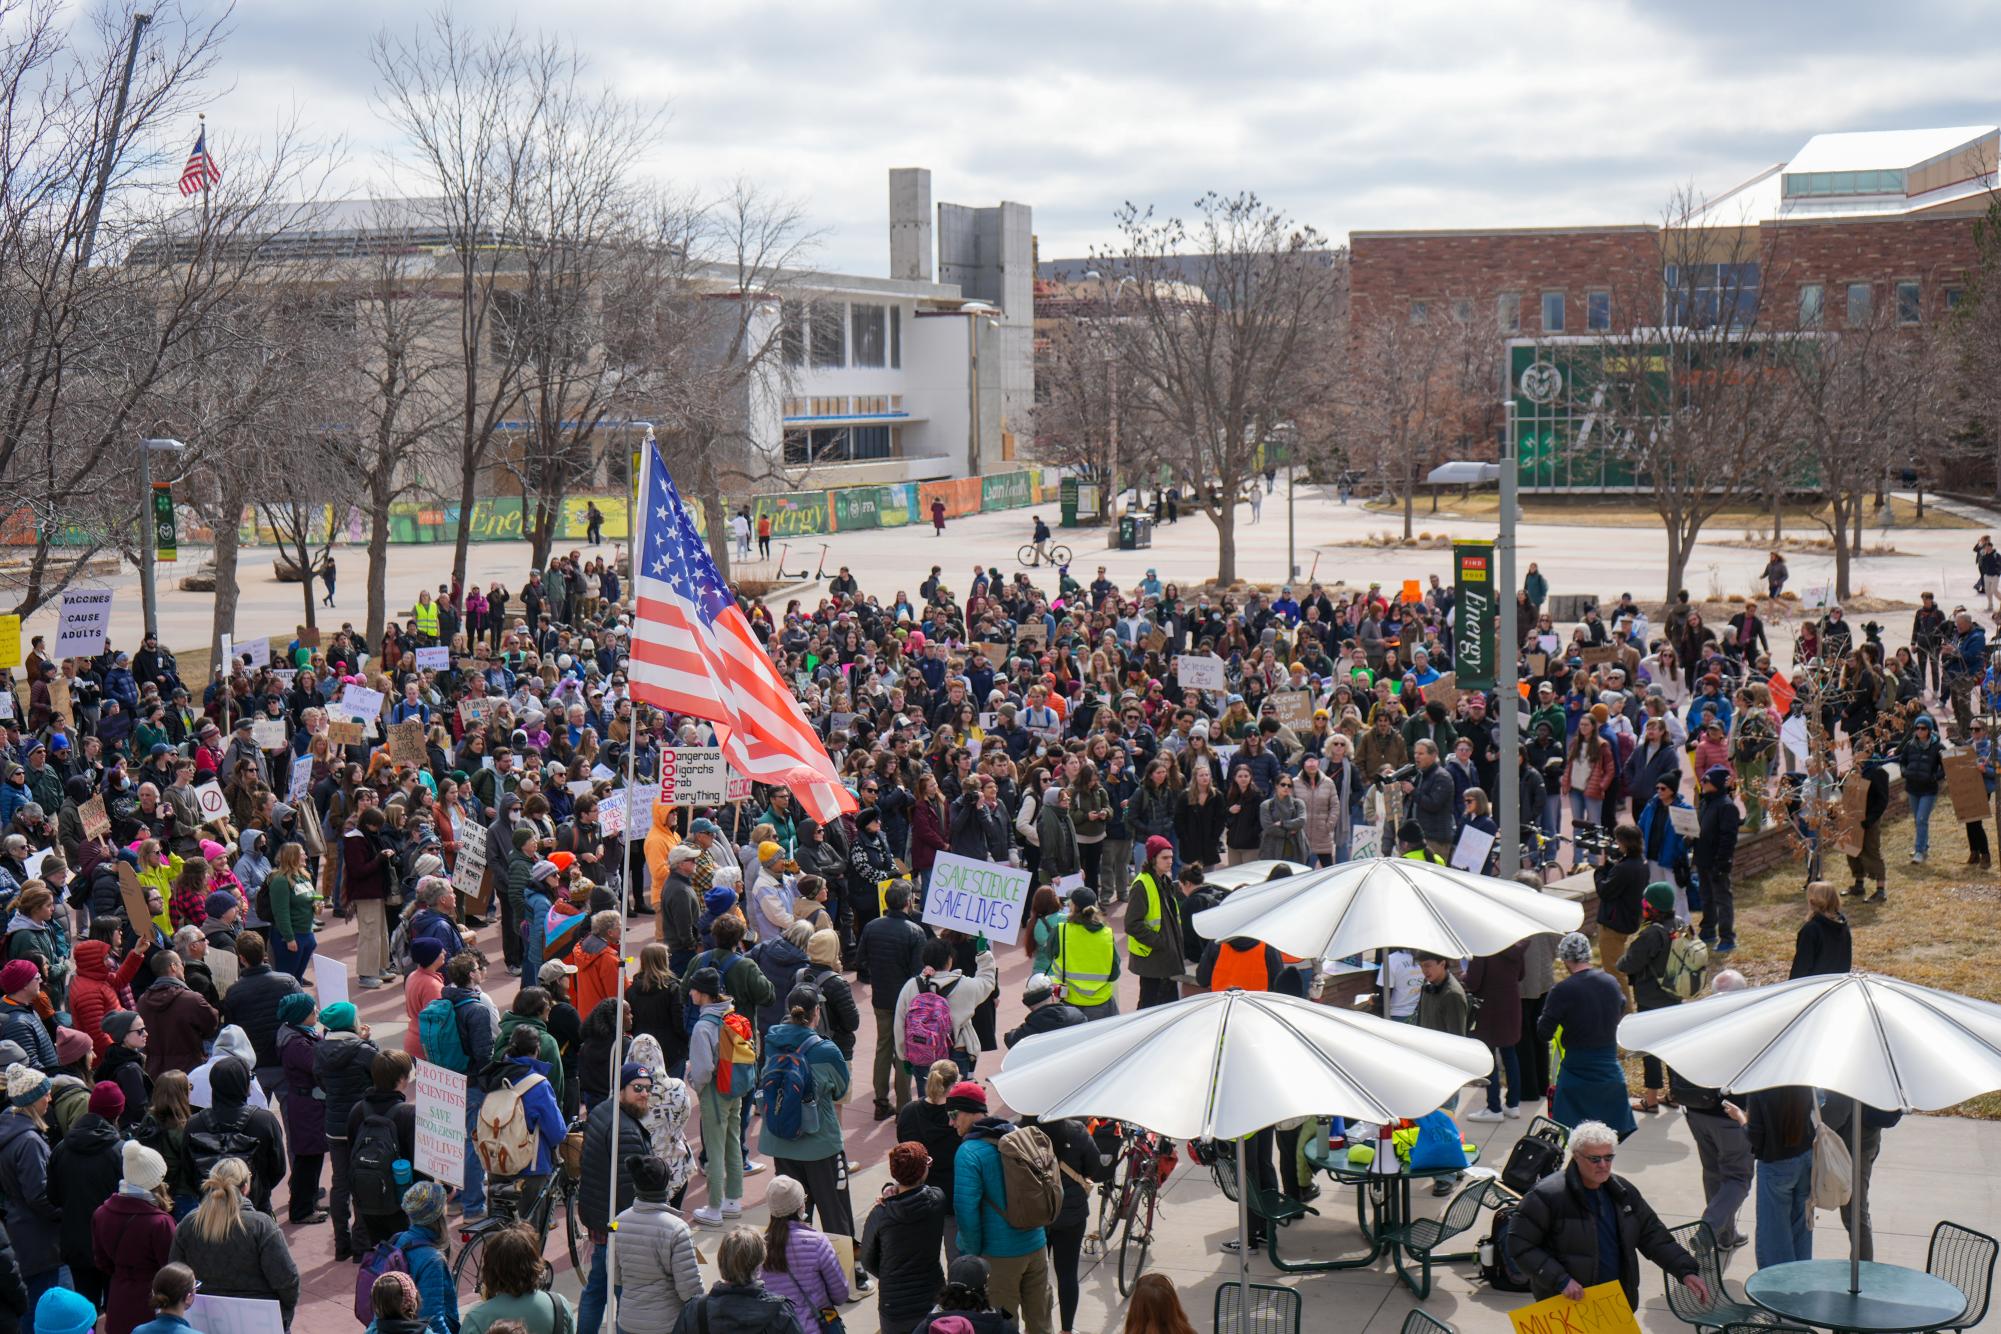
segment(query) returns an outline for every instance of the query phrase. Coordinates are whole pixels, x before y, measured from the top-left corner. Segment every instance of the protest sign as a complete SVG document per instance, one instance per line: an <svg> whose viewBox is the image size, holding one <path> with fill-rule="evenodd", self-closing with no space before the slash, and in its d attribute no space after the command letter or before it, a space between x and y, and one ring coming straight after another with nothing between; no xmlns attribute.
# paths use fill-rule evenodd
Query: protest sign
<svg viewBox="0 0 2001 1334"><path fill-rule="evenodd" d="M299 627L296 637L300 645L310 648L318 648L321 643L321 633L317 626Z"/></svg>
<svg viewBox="0 0 2001 1334"><path fill-rule="evenodd" d="M1061 899L1067 902L1071 893L1076 889L1084 887L1085 879L1084 874L1080 871L1069 875L1061 877L1052 882L1052 887Z"/></svg>
<svg viewBox="0 0 2001 1334"><path fill-rule="evenodd" d="M983 712L978 715L977 723L982 732L991 733L999 726L999 714L995 712Z"/></svg>
<svg viewBox="0 0 2001 1334"><path fill-rule="evenodd" d="M392 759L399 763L407 763L421 768L429 762L429 756L424 723L419 719L411 718L396 724L390 729L389 739Z"/></svg>
<svg viewBox="0 0 2001 1334"><path fill-rule="evenodd" d="M1585 1288L1581 1299L1574 1301L1560 1294L1509 1312L1514 1334L1640 1334L1640 1328L1619 1282L1615 1280Z"/></svg>
<svg viewBox="0 0 2001 1334"><path fill-rule="evenodd" d="M999 664L1007 657L1007 647L1003 643L982 641L973 645L976 652L987 657L991 663Z"/></svg>
<svg viewBox="0 0 2001 1334"><path fill-rule="evenodd" d="M1146 640L1146 647L1151 652L1157 654L1164 650L1168 642L1168 636L1165 630L1157 628L1149 633Z"/></svg>
<svg viewBox="0 0 2001 1334"><path fill-rule="evenodd" d="M121 859L116 863L122 903L125 909L128 921L143 939L148 933L144 924L149 923L150 915L147 910L147 895L134 867Z"/></svg>
<svg viewBox="0 0 2001 1334"><path fill-rule="evenodd" d="M1184 656L1176 659L1175 670L1180 686L1185 689L1203 689L1220 691L1226 688L1225 664L1222 659L1212 656Z"/></svg>
<svg viewBox="0 0 2001 1334"><path fill-rule="evenodd" d="M49 695L52 716L61 718L67 725L74 726L75 720L71 688L67 680L57 676L49 681Z"/></svg>
<svg viewBox="0 0 2001 1334"><path fill-rule="evenodd" d="M1459 695L1456 672L1442 674L1428 686L1422 687L1426 702L1436 702L1442 705L1450 714L1455 710Z"/></svg>
<svg viewBox="0 0 2001 1334"><path fill-rule="evenodd" d="M1605 644L1584 647L1579 655L1583 664L1588 667L1615 661L1620 656L1617 645Z"/></svg>
<svg viewBox="0 0 2001 1334"><path fill-rule="evenodd" d="M1476 874L1482 874L1495 841L1495 835L1468 824L1462 828L1449 862L1452 867Z"/></svg>
<svg viewBox="0 0 2001 1334"><path fill-rule="evenodd" d="M482 696L464 698L459 701L458 709L461 720L470 727L482 726L498 709L499 701Z"/></svg>
<svg viewBox="0 0 2001 1334"><path fill-rule="evenodd" d="M108 836L111 827L103 795L99 794L91 797L78 806L78 813L86 840Z"/></svg>
<svg viewBox="0 0 2001 1334"><path fill-rule="evenodd" d="M339 1002L351 1002L349 969L341 960L332 956L315 953L313 961L318 1008L324 1010L326 1006Z"/></svg>
<svg viewBox="0 0 2001 1334"><path fill-rule="evenodd" d="M1024 644L1040 644L1046 642L1047 632L1045 624L1039 619L1030 618L1022 621L1016 628L1016 637L1018 642Z"/></svg>
<svg viewBox="0 0 2001 1334"><path fill-rule="evenodd" d="M417 1172L454 1186L463 1186L466 1132L467 1076L420 1059L412 1072L416 1128L413 1166Z"/></svg>
<svg viewBox="0 0 2001 1334"><path fill-rule="evenodd" d="M280 1302L276 1300L224 1297L199 1292L187 1310L186 1321L199 1334L286 1334Z"/></svg>
<svg viewBox="0 0 2001 1334"><path fill-rule="evenodd" d="M366 732L362 723L354 720L334 718L328 721L326 734L331 745L340 746L360 745L365 741Z"/></svg>
<svg viewBox="0 0 2001 1334"><path fill-rule="evenodd" d="M17 700L12 688L0 690L0 720L13 720L17 714Z"/></svg>
<svg viewBox="0 0 2001 1334"><path fill-rule="evenodd" d="M608 838L617 837L626 829L627 795L625 791L619 790L611 793L597 806L597 817L601 836Z"/></svg>
<svg viewBox="0 0 2001 1334"><path fill-rule="evenodd" d="M1527 655L1528 672L1531 677L1540 678L1548 675L1549 661L1549 654L1542 652L1532 652Z"/></svg>
<svg viewBox="0 0 2001 1334"><path fill-rule="evenodd" d="M1034 877L1028 871L1001 864L979 861L947 853L936 854L930 888L925 896L924 923L972 934L984 932L991 943L1014 944L1019 934L1024 907Z"/></svg>
<svg viewBox="0 0 2001 1334"><path fill-rule="evenodd" d="M1352 833L1348 860L1352 861L1367 858L1373 858L1381 855L1380 828L1374 824L1355 827Z"/></svg>
<svg viewBox="0 0 2001 1334"><path fill-rule="evenodd" d="M358 685L348 684L332 708L347 717L358 720L367 720L380 717L386 699L382 692Z"/></svg>
<svg viewBox="0 0 2001 1334"><path fill-rule="evenodd" d="M727 770L720 748L669 748L661 750L660 772L662 800L674 805L719 804L727 799Z"/></svg>
<svg viewBox="0 0 2001 1334"><path fill-rule="evenodd" d="M1416 579L1407 579L1402 582L1401 602L1408 604L1414 604L1423 600L1423 591L1420 581Z"/></svg>
<svg viewBox="0 0 2001 1334"><path fill-rule="evenodd" d="M1278 720L1283 725L1299 730L1310 727L1313 713L1313 698L1310 692L1299 690L1281 690L1270 697Z"/></svg>
<svg viewBox="0 0 2001 1334"><path fill-rule="evenodd" d="M488 894L484 840L472 839L459 842L451 878L455 891L463 898L475 905L475 914L484 911Z"/></svg>
<svg viewBox="0 0 2001 1334"><path fill-rule="evenodd" d="M253 723L253 737L255 746L261 751L281 751L289 746L290 740L287 725L282 719L258 718Z"/></svg>
<svg viewBox="0 0 2001 1334"><path fill-rule="evenodd" d="M1987 819L1991 814L1992 799L1987 792L1977 757L1969 749L1944 756L1944 775L1955 816L1960 822L1969 824Z"/></svg>
<svg viewBox="0 0 2001 1334"><path fill-rule="evenodd" d="M0 669L19 669L22 665L20 616L11 614L0 616Z"/></svg>
<svg viewBox="0 0 2001 1334"><path fill-rule="evenodd" d="M210 782L195 789L196 804L199 816L203 822L226 820L230 814L227 799L219 783Z"/></svg>
<svg viewBox="0 0 2001 1334"><path fill-rule="evenodd" d="M310 791L312 779L312 763L310 757L298 757L289 770L286 801L296 809L305 801Z"/></svg>
<svg viewBox="0 0 2001 1334"><path fill-rule="evenodd" d="M1837 845L1845 855L1860 856L1865 836L1862 824L1866 811L1868 784L1863 779L1858 768L1850 771L1840 790L1840 804L1841 834Z"/></svg>
<svg viewBox="0 0 2001 1334"><path fill-rule="evenodd" d="M251 667L260 669L270 666L270 638L261 636L239 643L236 647L237 654Z"/></svg>
<svg viewBox="0 0 2001 1334"><path fill-rule="evenodd" d="M414 651L415 666L420 670L446 671L451 669L451 654L448 646L420 647Z"/></svg>
<svg viewBox="0 0 2001 1334"><path fill-rule="evenodd" d="M754 780L731 769L728 774L725 800L731 802L737 802L751 799Z"/></svg>
<svg viewBox="0 0 2001 1334"><path fill-rule="evenodd" d="M1668 808L1671 826L1674 832L1685 838L1693 838L1699 834L1699 815L1693 808L1676 805Z"/></svg>
<svg viewBox="0 0 2001 1334"><path fill-rule="evenodd" d="M55 659L94 656L104 651L109 631L109 617L113 596L110 589L69 589L62 594L58 631L53 653Z"/></svg>

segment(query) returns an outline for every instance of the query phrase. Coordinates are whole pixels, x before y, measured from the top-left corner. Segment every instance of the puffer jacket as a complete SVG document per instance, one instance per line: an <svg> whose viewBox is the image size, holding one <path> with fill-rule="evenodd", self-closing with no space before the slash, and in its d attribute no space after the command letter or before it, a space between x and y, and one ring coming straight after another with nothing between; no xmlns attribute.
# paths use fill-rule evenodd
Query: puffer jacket
<svg viewBox="0 0 2001 1334"><path fill-rule="evenodd" d="M170 1249L171 1260L186 1264L203 1278L203 1291L209 1295L278 1301L282 1319L289 1325L298 1299L300 1286L299 1272L277 1223L246 1200L242 1202L240 1217L243 1225L216 1242L203 1241L192 1227L177 1228Z"/></svg>
<svg viewBox="0 0 2001 1334"><path fill-rule="evenodd" d="M608 1280L620 1293L618 1327L628 1334L671 1334L683 1308L703 1292L691 1229L665 1201L640 1199L618 1216L618 1242Z"/></svg>
<svg viewBox="0 0 2001 1334"><path fill-rule="evenodd" d="M752 1018L756 1032L761 1035L781 1021L786 1013L786 1000L798 970L806 965L808 960L805 952L780 936L764 940L751 951L750 957L770 984L772 996L757 1008Z"/></svg>
<svg viewBox="0 0 2001 1334"><path fill-rule="evenodd" d="M997 1141L1016 1127L1012 1123L995 1116L980 1117L966 1134L955 1158L953 1204L958 1228L960 1253L1007 1259L1042 1251L1047 1243L1043 1228L1017 1229L1004 1218L1005 1185Z"/></svg>
<svg viewBox="0 0 2001 1334"><path fill-rule="evenodd" d="M20 1006L10 999L0 998L0 1040L10 1040L22 1047L31 1064L47 1073L53 1073L57 1068L56 1054L48 1027L31 1006Z"/></svg>
<svg viewBox="0 0 2001 1334"><path fill-rule="evenodd" d="M371 1064L379 1049L375 1043L349 1031L329 1031L313 1049L313 1078L324 1097L323 1110L324 1124L329 1135L344 1136L352 1109L372 1088Z"/></svg>
<svg viewBox="0 0 2001 1334"><path fill-rule="evenodd" d="M22 1275L29 1277L55 1269L64 1262L60 1249L59 1209L50 1192L48 1171L51 1152L47 1139L28 1116L12 1111L0 1114L0 1217L14 1243Z"/></svg>
<svg viewBox="0 0 2001 1334"><path fill-rule="evenodd" d="M137 975L146 958L145 951L131 950L114 975L107 964L111 946L105 941L86 939L77 944L75 950L76 974L71 980L69 1000L73 1026L92 1036L96 1056L101 1058L112 1043L102 1026L104 1018L114 1011L125 1008L121 994Z"/></svg>
<svg viewBox="0 0 2001 1334"><path fill-rule="evenodd" d="M318 1034L291 1023L284 1026L276 1040L287 1093L282 1104L289 1153L295 1157L325 1153L327 1149L327 1115L326 1092L316 1078L316 1053L323 1040Z"/></svg>
<svg viewBox="0 0 2001 1334"><path fill-rule="evenodd" d="M48 1166L48 1190L61 1215L58 1240L64 1262L73 1267L93 1268L92 1213L114 1193L122 1176L122 1139L117 1127L101 1116L87 1112L70 1127L51 1154Z"/></svg>
<svg viewBox="0 0 2001 1334"><path fill-rule="evenodd" d="M279 1025L277 1010L282 997L302 990L299 980L267 964L242 969L237 981L223 997L222 1011L224 1022L242 1027L253 1045L258 1070L275 1069L279 1064L277 1045Z"/></svg>
<svg viewBox="0 0 2001 1334"><path fill-rule="evenodd" d="M687 1305L675 1322L674 1334L799 1334L799 1326L790 1303L783 1297L767 1291L760 1284L734 1285L717 1281L706 1295Z"/></svg>
<svg viewBox="0 0 2001 1334"><path fill-rule="evenodd" d="M593 1235L606 1232L614 1218L632 1204L637 1192L628 1165L630 1154L626 1146L643 1146L649 1141L643 1121L623 1109L618 1097L607 1097L591 1109L586 1126L582 1165L583 1175L580 1193L583 1224ZM616 1208L608 1195L608 1180L611 1163L611 1128L613 1114L621 1116Z"/></svg>
<svg viewBox="0 0 2001 1334"><path fill-rule="evenodd" d="M901 1194L889 1187L865 1220L859 1260L864 1268L878 1279L877 1308L882 1327L902 1327L928 1313L944 1282L941 1260L943 1228L950 1207L943 1193L934 1186L923 1185Z"/></svg>
<svg viewBox="0 0 2001 1334"><path fill-rule="evenodd" d="M1628 1181L1614 1174L1602 1189L1609 1192L1618 1221L1622 1271L1616 1275L1600 1274L1597 1218L1574 1164L1544 1179L1522 1199L1506 1241L1511 1259L1529 1277L1533 1296L1539 1300L1559 1294L1572 1278L1586 1288L1617 1278L1630 1304L1637 1307L1640 1275L1638 1257L1643 1255L1666 1270L1672 1282L1697 1272L1697 1261L1675 1241L1652 1207Z"/></svg>
<svg viewBox="0 0 2001 1334"><path fill-rule="evenodd" d="M772 1025L766 1033L760 1057L763 1062L782 1054L797 1052L804 1056L814 1075L818 1128L797 1138L786 1138L774 1132L768 1118L760 1123L759 1151L771 1156L806 1161L826 1160L842 1152L843 1143L839 1104L847 1095L851 1077L850 1067L837 1046L810 1029L787 1021Z"/></svg>
<svg viewBox="0 0 2001 1334"><path fill-rule="evenodd" d="M819 1327L818 1311L844 1305L849 1299L849 1287L841 1265L827 1236L796 1220L786 1227L785 1267L782 1271L765 1266L758 1274L768 1291L787 1300L802 1331L809 1325Z"/></svg>
<svg viewBox="0 0 2001 1334"><path fill-rule="evenodd" d="M117 1084L125 1095L126 1103L122 1124L128 1127L134 1125L146 1115L152 1092L152 1081L145 1071L143 1053L127 1046L114 1046L106 1051L92 1078L99 1082L112 1082Z"/></svg>

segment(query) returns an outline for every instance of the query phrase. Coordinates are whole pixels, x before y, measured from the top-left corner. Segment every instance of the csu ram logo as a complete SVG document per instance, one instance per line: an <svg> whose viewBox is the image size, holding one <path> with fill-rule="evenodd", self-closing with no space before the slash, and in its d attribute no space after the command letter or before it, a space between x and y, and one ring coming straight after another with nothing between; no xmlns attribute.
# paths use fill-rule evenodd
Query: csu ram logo
<svg viewBox="0 0 2001 1334"><path fill-rule="evenodd" d="M1562 373L1551 363L1538 361L1525 368L1519 379L1519 387L1524 397L1537 404L1547 404L1554 400L1564 387Z"/></svg>

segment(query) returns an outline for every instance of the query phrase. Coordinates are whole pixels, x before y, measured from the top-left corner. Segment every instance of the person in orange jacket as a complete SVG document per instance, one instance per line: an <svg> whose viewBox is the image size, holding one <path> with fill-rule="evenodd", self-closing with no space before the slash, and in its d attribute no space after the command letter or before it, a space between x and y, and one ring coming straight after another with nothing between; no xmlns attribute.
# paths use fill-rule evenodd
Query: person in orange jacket
<svg viewBox="0 0 2001 1334"><path fill-rule="evenodd" d="M620 958L620 917L614 910L597 913L591 920L589 934L577 944L566 961L576 969L573 985L576 1006L580 1014L589 1015L600 1001L622 994Z"/></svg>

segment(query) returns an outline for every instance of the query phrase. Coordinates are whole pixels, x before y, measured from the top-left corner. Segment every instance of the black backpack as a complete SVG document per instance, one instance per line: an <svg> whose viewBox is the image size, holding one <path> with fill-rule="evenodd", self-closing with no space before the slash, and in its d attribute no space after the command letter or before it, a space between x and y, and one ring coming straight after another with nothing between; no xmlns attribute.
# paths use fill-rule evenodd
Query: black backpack
<svg viewBox="0 0 2001 1334"><path fill-rule="evenodd" d="M1563 1149L1559 1143L1541 1133L1523 1135L1512 1148L1501 1175L1501 1184L1517 1196L1524 1195L1539 1182L1561 1167Z"/></svg>
<svg viewBox="0 0 2001 1334"><path fill-rule="evenodd" d="M364 1214L385 1215L397 1213L401 1208L401 1195L395 1180L394 1163L401 1156L394 1121L388 1116L372 1113L364 1117L350 1152L350 1187L357 1211Z"/></svg>
<svg viewBox="0 0 2001 1334"><path fill-rule="evenodd" d="M1508 1234L1516 1215L1517 1206L1511 1203L1496 1209L1490 1232L1478 1249L1481 1276L1491 1289L1507 1292L1528 1292L1531 1287L1528 1276L1516 1267L1507 1251Z"/></svg>
<svg viewBox="0 0 2001 1334"><path fill-rule="evenodd" d="M259 1145L258 1139L246 1130L242 1121L225 1127L212 1125L202 1130L191 1130L186 1137L185 1150L197 1187L207 1179L217 1164L224 1158L236 1158L248 1165L253 1164Z"/></svg>

